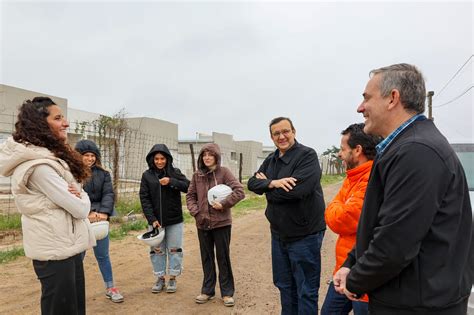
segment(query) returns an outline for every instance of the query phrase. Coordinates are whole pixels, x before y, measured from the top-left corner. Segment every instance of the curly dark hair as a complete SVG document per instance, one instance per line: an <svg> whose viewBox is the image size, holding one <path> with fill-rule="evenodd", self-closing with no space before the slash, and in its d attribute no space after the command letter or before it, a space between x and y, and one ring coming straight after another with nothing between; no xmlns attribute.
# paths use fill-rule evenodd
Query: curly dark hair
<svg viewBox="0 0 474 315"><path fill-rule="evenodd" d="M49 97L36 97L31 100L27 100L20 106L15 127L15 131L13 134L13 138L16 142L25 144L38 146L46 148L52 152L56 157L65 161L68 165L72 174L77 181L81 183L85 181L90 176L90 171L84 166L81 155L70 147L71 146L53 134L48 124L47 119L49 112L48 108L53 105L56 105Z"/></svg>

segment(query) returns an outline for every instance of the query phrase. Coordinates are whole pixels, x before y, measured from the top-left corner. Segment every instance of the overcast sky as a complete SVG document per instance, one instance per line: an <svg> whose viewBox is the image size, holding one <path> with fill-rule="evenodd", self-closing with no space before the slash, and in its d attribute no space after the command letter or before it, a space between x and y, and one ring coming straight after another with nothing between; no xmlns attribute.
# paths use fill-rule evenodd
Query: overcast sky
<svg viewBox="0 0 474 315"><path fill-rule="evenodd" d="M465 94L447 105L434 109L435 122L451 142L473 142L473 127L473 57L446 87L441 90L473 53L473 2L358 2L352 1L328 3L320 2L139 2L22 2L1 0L1 46L0 83L67 98L69 107L113 116L123 107L130 117L145 116L166 120L179 124L179 138L194 138L197 132L220 132L232 134L235 140L254 140L269 144L268 122L275 116L288 116L293 119L299 141L314 148L320 153L332 145L339 146L340 131L350 124L364 121L356 111L371 69L402 62L415 64L423 71L428 89L435 91L434 105L439 106L454 99L470 88Z"/></svg>

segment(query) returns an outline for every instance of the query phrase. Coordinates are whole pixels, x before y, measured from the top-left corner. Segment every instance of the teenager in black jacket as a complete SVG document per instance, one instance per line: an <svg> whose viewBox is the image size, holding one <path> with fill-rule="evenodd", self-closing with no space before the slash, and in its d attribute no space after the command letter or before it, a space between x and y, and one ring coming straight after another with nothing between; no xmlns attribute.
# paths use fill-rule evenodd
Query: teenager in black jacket
<svg viewBox="0 0 474 315"><path fill-rule="evenodd" d="M84 190L88 193L91 204L91 210L89 214L89 219L91 223L101 221L107 221L112 214L114 209L114 194L110 173L102 168L100 159L101 157L100 152L96 144L90 140L81 140L76 144L75 149L82 154L84 164L91 168L92 177L84 184ZM93 249L97 261L106 287L106 295L112 302L121 303L124 299L114 284L112 270L109 254L109 237L108 235L103 239L97 240L97 244Z"/></svg>
<svg viewBox="0 0 474 315"><path fill-rule="evenodd" d="M178 169L173 167L173 158L169 150L165 144L155 144L146 157L146 159L149 169L144 172L142 176L139 195L143 211L151 229L161 227L165 228L165 238L158 248L151 248L150 255L154 273L157 279L152 288L152 293L160 293L165 287L165 275L168 274L170 278L166 288L166 293L175 293L177 288L176 277L181 274L183 254L182 246L183 236L183 222L182 205L180 192L187 192L189 181Z"/></svg>

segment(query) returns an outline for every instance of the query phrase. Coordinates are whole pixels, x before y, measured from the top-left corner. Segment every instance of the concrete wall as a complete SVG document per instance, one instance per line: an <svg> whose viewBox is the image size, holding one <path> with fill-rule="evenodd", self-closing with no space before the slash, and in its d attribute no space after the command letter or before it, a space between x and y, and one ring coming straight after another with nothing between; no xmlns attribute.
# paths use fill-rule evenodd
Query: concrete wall
<svg viewBox="0 0 474 315"><path fill-rule="evenodd" d="M84 122L90 123L100 118L100 114L76 109L72 108L68 108L68 113L67 117L70 124L68 135L68 139L69 143L73 146L81 139L89 139L94 140L93 138L95 134L90 126L85 125Z"/></svg>
<svg viewBox="0 0 474 315"><path fill-rule="evenodd" d="M175 167L177 167L178 153L178 125L174 123L153 118L143 117L137 118L127 118L125 119L129 127L134 131L130 136L125 144L127 154L124 156L126 173L126 178L131 179L140 180L142 174L148 167L146 160L146 156L153 146L154 145L159 143L166 144L174 160Z"/></svg>
<svg viewBox="0 0 474 315"><path fill-rule="evenodd" d="M179 159L179 168L190 178L193 172L192 167L192 160L190 148L190 144L193 144L195 159L196 164L199 153L204 144L211 143L215 143L220 147L221 153L221 165L229 168L236 177L238 176L238 168L237 159L234 159L236 155L235 142L234 144L233 136L228 134L214 132L210 135L197 133L197 139L180 140L178 145Z"/></svg>
<svg viewBox="0 0 474 315"><path fill-rule="evenodd" d="M70 123L68 139L72 147L80 140L85 138L95 141L99 146L101 150L103 166L111 171L114 159L118 156L119 162L119 177L126 182L135 182L140 180L142 174L148 167L145 160L147 154L154 144L163 143L167 145L174 159L174 165L190 178L193 174L192 159L189 144L193 144L196 161L203 144L208 143L217 143L221 150L221 165L228 167L238 178L240 152L243 157L243 176L250 176L257 170L269 152L260 142L252 141L234 141L233 135L215 132L210 135L197 132L195 139L182 140L178 141L178 125L172 122L146 117L124 118L127 125L125 134L108 133L99 135L97 123L103 116L98 113L89 112L68 107L68 99L0 84L0 143L12 134L18 107L27 99L31 99L37 96L48 96L62 108ZM270 147L269 151L273 151L275 147Z"/></svg>
<svg viewBox="0 0 474 315"><path fill-rule="evenodd" d="M242 157L243 161L242 166L242 176L248 176L253 175L253 173L257 171L259 166L258 163L258 157L262 154L262 150L263 146L262 143L255 141L237 141L235 142L237 157L237 163L240 163L239 158L240 160L240 153L242 153Z"/></svg>
<svg viewBox="0 0 474 315"><path fill-rule="evenodd" d="M197 139L180 140L178 146L179 158L180 162L179 167L189 178L192 174L192 161L190 149L190 144L193 145L196 163L200 151L203 145L207 143L214 143L218 144L221 150L221 164L230 169L237 179L239 175L239 165L240 153L242 153L243 158L242 175L245 177L251 176L258 168L263 160L261 159L263 147L262 143L255 141L234 141L233 136L228 134L213 132L212 135L197 134Z"/></svg>
<svg viewBox="0 0 474 315"><path fill-rule="evenodd" d="M104 137L98 135L98 128L94 126L94 121L98 121L103 116L99 114L74 109L70 111L70 115L69 119L71 124L69 138L71 145L75 145L78 140L86 138L95 141L99 146L101 151L103 166L110 170L114 164L115 154L118 153L119 165L119 175L121 179L140 181L142 173L148 168L146 161L146 156L152 146L158 143L163 143L167 145L175 159L178 154L178 128L177 124L157 119L145 117L133 118L124 118L126 125L126 131L122 133L116 130L112 130ZM89 122L89 124L84 124L84 122Z"/></svg>
<svg viewBox="0 0 474 315"><path fill-rule="evenodd" d="M273 154L276 149L276 147L274 146L264 146L263 145L261 154L258 156L257 161L257 166L255 171L254 172L258 170L259 169L261 165L268 156L268 155Z"/></svg>

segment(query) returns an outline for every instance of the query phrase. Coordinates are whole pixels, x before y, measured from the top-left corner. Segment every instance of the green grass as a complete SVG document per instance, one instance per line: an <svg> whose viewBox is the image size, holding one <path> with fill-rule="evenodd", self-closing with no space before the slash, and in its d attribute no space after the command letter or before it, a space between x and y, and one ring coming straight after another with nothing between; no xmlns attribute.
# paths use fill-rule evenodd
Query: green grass
<svg viewBox="0 0 474 315"><path fill-rule="evenodd" d="M194 222L194 219L189 212L186 207L183 207L183 213L184 223L187 223Z"/></svg>
<svg viewBox="0 0 474 315"><path fill-rule="evenodd" d="M265 195L259 195L249 191L247 187L246 182L244 182L245 199L241 201L235 206L232 209L232 217L239 217L248 213L252 211L258 210L262 210L266 208L266 200ZM340 182L345 179L345 175L323 175L321 179L321 184L323 188L330 185ZM193 217L189 213L185 206L183 209L184 223L194 222ZM183 205L187 202L183 199Z"/></svg>
<svg viewBox="0 0 474 315"><path fill-rule="evenodd" d="M21 215L19 214L10 214L8 215L0 215L0 231L7 230L21 229Z"/></svg>
<svg viewBox="0 0 474 315"><path fill-rule="evenodd" d="M15 248L8 250L4 251L0 251L0 264L3 264L14 260L17 259L17 258L25 255L22 247L15 247Z"/></svg>
<svg viewBox="0 0 474 315"><path fill-rule="evenodd" d="M135 220L137 221L127 222L123 223L116 227L112 227L109 233L109 236L111 240L117 240L122 239L126 236L127 236L130 231L140 231L146 229L148 223L144 220Z"/></svg>
<svg viewBox="0 0 474 315"><path fill-rule="evenodd" d="M246 214L252 211L264 209L266 208L266 199L264 195L259 195L252 192L248 191L245 186L245 199L241 201L235 206L233 208L232 212L233 216L238 217Z"/></svg>
<svg viewBox="0 0 474 315"><path fill-rule="evenodd" d="M118 212L120 216L122 216L126 215L132 211L133 214L138 214L142 213L142 209L141 206L140 201L137 194L135 199L118 200L115 206L116 211Z"/></svg>
<svg viewBox="0 0 474 315"><path fill-rule="evenodd" d="M321 179L321 184L323 188L329 185L335 184L335 183L343 181L345 178L346 177L345 174L342 174L338 175L323 175Z"/></svg>

